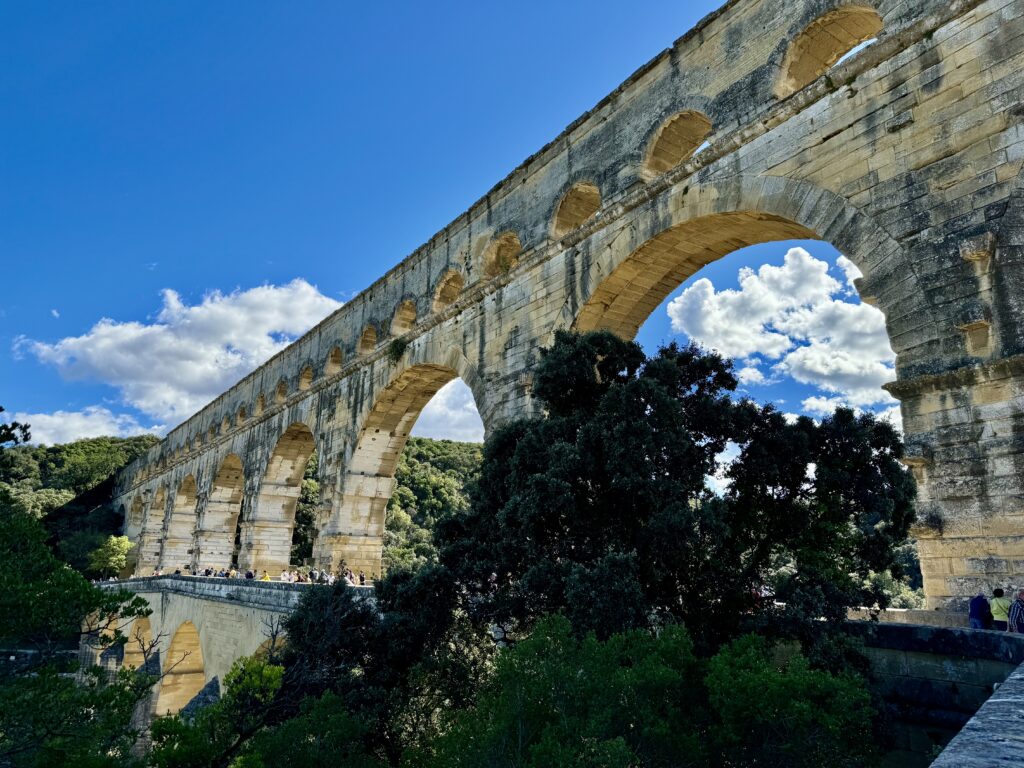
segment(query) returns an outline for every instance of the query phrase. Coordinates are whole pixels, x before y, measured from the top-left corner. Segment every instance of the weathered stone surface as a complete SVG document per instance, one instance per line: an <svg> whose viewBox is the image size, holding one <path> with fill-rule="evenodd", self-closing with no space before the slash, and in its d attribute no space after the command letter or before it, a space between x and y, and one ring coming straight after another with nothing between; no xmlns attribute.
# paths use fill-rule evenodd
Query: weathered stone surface
<svg viewBox="0 0 1024 768"><path fill-rule="evenodd" d="M558 328L606 328L631 336L662 299L705 264L747 244L798 237L827 239L861 268L860 294L883 311L898 363L891 391L901 402L911 464L919 481L922 561L929 607L953 605L978 589L1024 587L1024 278L1024 5L1018 0L879 0L874 8L831 0L732 0L650 62L379 281L174 430L164 441L121 473L116 494L136 549L136 572L238 564L274 573L287 563L301 468L315 447L324 496L314 557L321 566L379 572L384 513L398 456L420 409L442 385L459 376L469 385L488 429L510 417L534 413L529 380L539 352ZM867 35L878 41L833 67L837 59Z"/></svg>
<svg viewBox="0 0 1024 768"><path fill-rule="evenodd" d="M179 576L161 576L100 584L102 589L126 589L144 598L152 610L150 617L137 620L123 630L129 640L120 653L108 654L101 660L108 669L120 666L143 668L150 673L162 676L141 719L146 720L148 715L178 712L192 701L194 708L211 703L220 692L219 685L237 658L254 654L267 644L274 630L280 630L280 623L295 607L306 590L324 587L276 582ZM372 587L352 587L360 597L372 599ZM142 649L153 642L154 646L148 658Z"/></svg>
<svg viewBox="0 0 1024 768"><path fill-rule="evenodd" d="M998 768L1021 765L1024 751L1024 667L1020 667L999 686L972 719L968 721L932 764L933 768Z"/></svg>

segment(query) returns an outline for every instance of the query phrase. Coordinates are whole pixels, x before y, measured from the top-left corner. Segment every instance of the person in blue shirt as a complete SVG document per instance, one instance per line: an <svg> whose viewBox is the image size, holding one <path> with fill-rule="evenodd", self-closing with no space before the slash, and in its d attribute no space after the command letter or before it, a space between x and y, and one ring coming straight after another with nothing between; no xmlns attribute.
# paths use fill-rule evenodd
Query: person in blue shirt
<svg viewBox="0 0 1024 768"><path fill-rule="evenodd" d="M983 592L980 591L969 603L969 621L971 629L987 629L991 628L992 616L990 605Z"/></svg>

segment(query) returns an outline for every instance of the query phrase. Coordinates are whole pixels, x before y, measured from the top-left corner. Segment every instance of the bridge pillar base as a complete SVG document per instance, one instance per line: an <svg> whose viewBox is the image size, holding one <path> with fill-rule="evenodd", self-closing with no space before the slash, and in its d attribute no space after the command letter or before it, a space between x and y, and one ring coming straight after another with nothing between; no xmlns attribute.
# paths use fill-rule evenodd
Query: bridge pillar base
<svg viewBox="0 0 1024 768"><path fill-rule="evenodd" d="M346 533L321 533L314 547L314 561L318 567L334 571L338 571L347 568L357 575L362 571L368 580L375 580L380 577L382 569L381 564L383 545L383 535L366 535Z"/></svg>

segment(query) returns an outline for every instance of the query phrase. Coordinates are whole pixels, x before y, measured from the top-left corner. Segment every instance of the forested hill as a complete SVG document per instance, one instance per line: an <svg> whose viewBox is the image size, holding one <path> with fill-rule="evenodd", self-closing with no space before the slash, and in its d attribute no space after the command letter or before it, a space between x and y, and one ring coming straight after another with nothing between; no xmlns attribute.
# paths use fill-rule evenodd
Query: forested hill
<svg viewBox="0 0 1024 768"><path fill-rule="evenodd" d="M0 452L0 502L26 512L41 520L51 536L51 543L58 555L76 568L91 575L89 557L109 536L119 533L122 520L110 506L114 473L158 442L156 436L146 435L128 438L99 437L53 446L20 445ZM431 530L439 519L463 512L468 506L464 488L479 472L482 445L411 437L397 469L398 486L388 508L384 568L417 566L436 557ZM295 563L301 563L310 556L314 532L311 528L319 498L315 454L308 467L297 516Z"/></svg>
<svg viewBox="0 0 1024 768"><path fill-rule="evenodd" d="M80 571L88 571L89 554L102 545L109 535L119 532L122 521L109 505L115 473L160 441L154 434L126 438L106 437L91 438L52 446L21 445L0 451L0 502L29 513L42 521L49 534L56 553Z"/></svg>

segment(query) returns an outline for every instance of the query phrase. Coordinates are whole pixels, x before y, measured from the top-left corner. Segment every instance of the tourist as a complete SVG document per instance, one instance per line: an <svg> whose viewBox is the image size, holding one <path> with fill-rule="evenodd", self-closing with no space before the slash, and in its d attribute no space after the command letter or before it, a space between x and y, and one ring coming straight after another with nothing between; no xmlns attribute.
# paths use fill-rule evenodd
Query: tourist
<svg viewBox="0 0 1024 768"><path fill-rule="evenodd" d="M1008 627L1008 620L1010 605L1010 600L1004 596L1004 591L1000 588L996 588L993 592L993 597L990 602L992 617L992 628L1001 631L1006 631Z"/></svg>
<svg viewBox="0 0 1024 768"><path fill-rule="evenodd" d="M264 581L268 582L271 580L269 574L266 570L264 570L260 579L260 581Z"/></svg>
<svg viewBox="0 0 1024 768"><path fill-rule="evenodd" d="M1012 632L1024 634L1024 590L1020 590L1016 599L1011 606L1008 616L1008 630Z"/></svg>
<svg viewBox="0 0 1024 768"><path fill-rule="evenodd" d="M977 595L970 600L969 607L969 624L971 629L987 629L991 627L992 615L990 605L983 592L979 591Z"/></svg>
<svg viewBox="0 0 1024 768"><path fill-rule="evenodd" d="M252 580L255 576L254 572L251 569L246 571L245 575L245 579Z"/></svg>
<svg viewBox="0 0 1024 768"><path fill-rule="evenodd" d="M365 586L366 580L365 573L361 570L360 569L359 576L359 585L361 586Z"/></svg>
<svg viewBox="0 0 1024 768"><path fill-rule="evenodd" d="M317 583L319 579L319 572L316 568L310 569L309 577L310 583Z"/></svg>
<svg viewBox="0 0 1024 768"><path fill-rule="evenodd" d="M289 582L289 574L287 569L283 569L278 579L282 582Z"/></svg>

